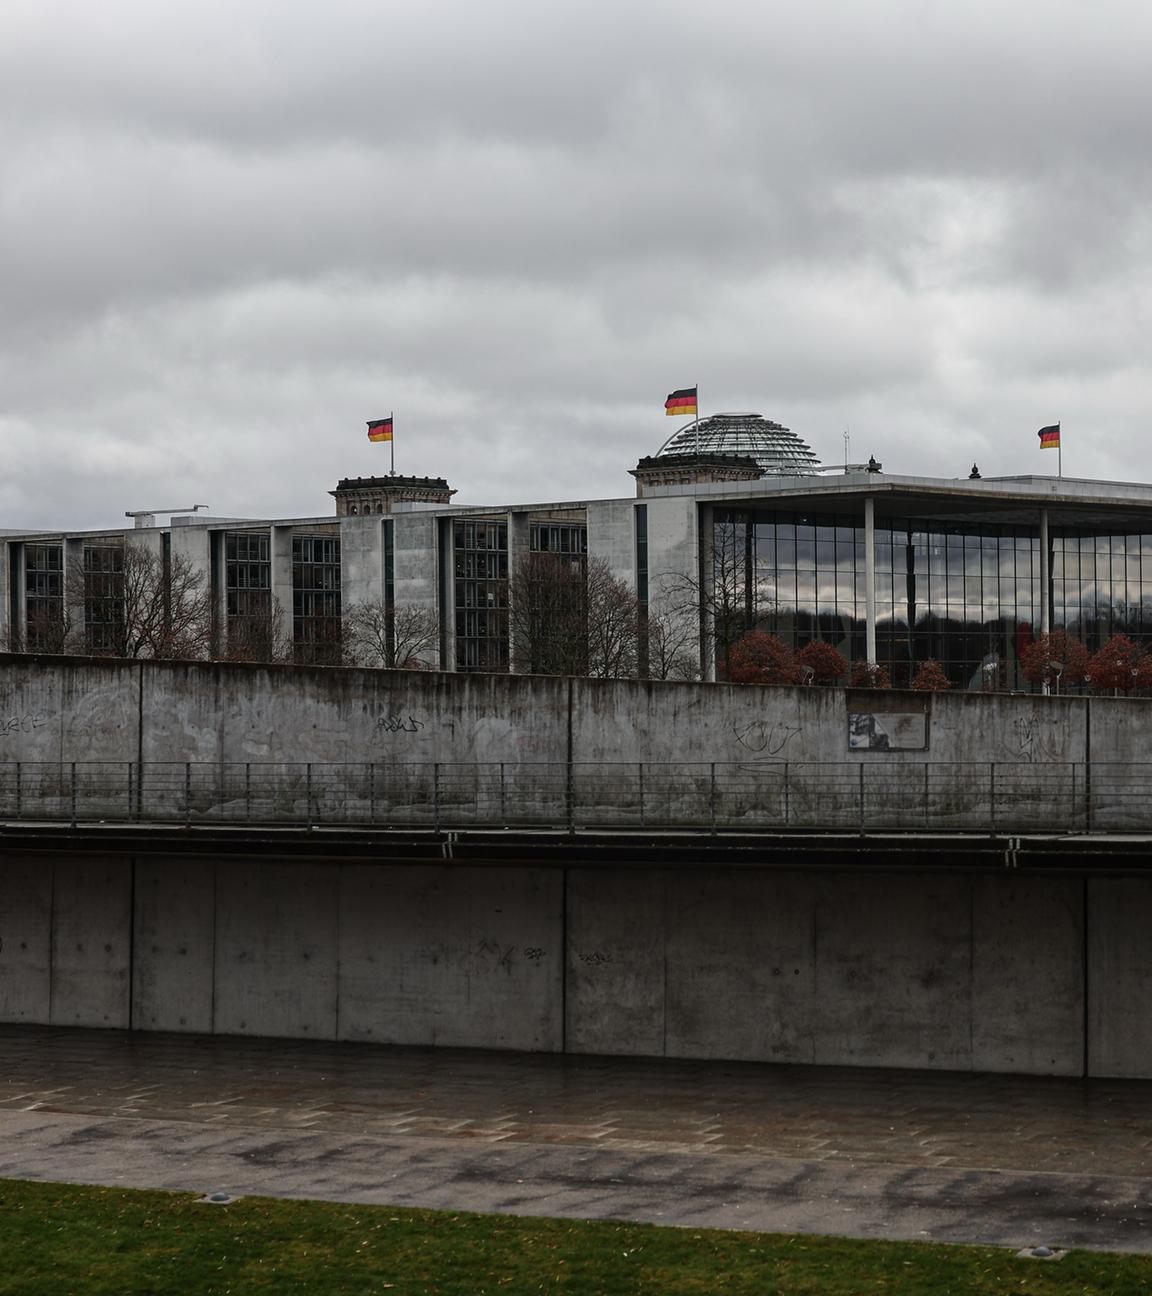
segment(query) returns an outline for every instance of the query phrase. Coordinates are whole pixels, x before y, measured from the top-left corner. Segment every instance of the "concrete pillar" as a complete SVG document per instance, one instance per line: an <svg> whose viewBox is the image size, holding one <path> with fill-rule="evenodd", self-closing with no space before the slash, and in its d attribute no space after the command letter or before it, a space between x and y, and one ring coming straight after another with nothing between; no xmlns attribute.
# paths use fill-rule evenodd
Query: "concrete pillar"
<svg viewBox="0 0 1152 1296"><path fill-rule="evenodd" d="M866 657L869 664L874 665L877 661L876 632L875 534L874 498L866 497L864 503L865 545L865 608L866 630Z"/></svg>
<svg viewBox="0 0 1152 1296"><path fill-rule="evenodd" d="M289 525L273 525L270 529L270 580L273 611L278 607L283 619L283 635L288 644L294 643L294 607L292 577L292 548L293 528Z"/></svg>
<svg viewBox="0 0 1152 1296"><path fill-rule="evenodd" d="M1050 579L1048 511L1044 508L1040 512L1039 536L1040 558L1040 605L1039 610L1040 634L1045 635L1050 633Z"/></svg>
<svg viewBox="0 0 1152 1296"><path fill-rule="evenodd" d="M0 572L0 593L3 599L3 607L0 611L0 625L4 630L4 637L0 644L14 650L23 646L26 627L26 609L24 585L24 541L15 541L5 544L3 551L3 568Z"/></svg>

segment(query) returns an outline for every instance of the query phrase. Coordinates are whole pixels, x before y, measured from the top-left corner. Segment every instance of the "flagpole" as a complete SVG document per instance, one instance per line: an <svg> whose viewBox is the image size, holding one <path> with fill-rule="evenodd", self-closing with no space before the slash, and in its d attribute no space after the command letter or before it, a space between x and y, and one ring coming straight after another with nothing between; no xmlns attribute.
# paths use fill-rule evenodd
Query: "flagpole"
<svg viewBox="0 0 1152 1296"><path fill-rule="evenodd" d="M1057 425L1058 431L1058 479L1062 479L1062 428L1059 420Z"/></svg>
<svg viewBox="0 0 1152 1296"><path fill-rule="evenodd" d="M391 464L390 475L395 475L395 444L394 421L394 411L390 411L390 419L392 427L392 436L389 441L390 446Z"/></svg>
<svg viewBox="0 0 1152 1296"><path fill-rule="evenodd" d="M695 445L695 451L698 457L700 453L699 432L699 386L697 382L696 387L696 413L694 423Z"/></svg>

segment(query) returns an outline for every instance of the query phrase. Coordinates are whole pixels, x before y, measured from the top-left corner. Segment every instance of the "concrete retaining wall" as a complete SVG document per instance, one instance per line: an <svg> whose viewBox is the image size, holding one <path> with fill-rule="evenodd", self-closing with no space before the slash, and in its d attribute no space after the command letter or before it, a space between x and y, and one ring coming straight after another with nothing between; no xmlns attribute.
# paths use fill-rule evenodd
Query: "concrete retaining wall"
<svg viewBox="0 0 1152 1296"><path fill-rule="evenodd" d="M0 1021L593 1053L814 1063L1152 1077L1152 948L1144 937L1152 921L1152 880L1120 878L868 875L722 868L669 870L228 862L90 857L7 856L0 860Z"/></svg>
<svg viewBox="0 0 1152 1296"><path fill-rule="evenodd" d="M872 707L875 696L820 688L787 688L382 671L0 656L0 761L353 761L740 762L753 768L786 762L986 762L1023 763L1144 761L1152 700L1064 698L998 694L882 695L929 709L926 750L882 752L848 749L847 710Z"/></svg>

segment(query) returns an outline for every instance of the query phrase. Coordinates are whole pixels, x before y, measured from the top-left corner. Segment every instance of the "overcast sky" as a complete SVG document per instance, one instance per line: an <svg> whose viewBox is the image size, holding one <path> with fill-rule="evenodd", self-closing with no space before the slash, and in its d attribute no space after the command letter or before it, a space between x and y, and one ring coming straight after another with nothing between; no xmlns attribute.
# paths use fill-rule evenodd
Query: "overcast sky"
<svg viewBox="0 0 1152 1296"><path fill-rule="evenodd" d="M126 510L206 503L221 516L307 516L331 512L336 479L388 471L388 446L367 443L365 421L395 411L397 471L447 476L463 503L630 495L629 469L679 425L662 414L667 391L699 382L702 413L752 409L792 427L826 460L841 460L846 427L856 460L874 454L893 472L938 475L1056 473L1056 454L1038 451L1037 428L1062 420L1065 475L1152 481L1149 315L1152 311L1152 6L1115 0L811 0L806 4L502 0L2 0L0 25L0 527L116 526Z"/></svg>

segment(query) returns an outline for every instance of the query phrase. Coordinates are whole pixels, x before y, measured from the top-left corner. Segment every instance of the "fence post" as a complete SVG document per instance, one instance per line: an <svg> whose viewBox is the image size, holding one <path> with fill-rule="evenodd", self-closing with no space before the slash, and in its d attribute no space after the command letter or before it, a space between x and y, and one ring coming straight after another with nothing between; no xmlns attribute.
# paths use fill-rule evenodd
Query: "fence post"
<svg viewBox="0 0 1152 1296"><path fill-rule="evenodd" d="M1092 830L1092 797L1093 773L1091 763L1086 761L1085 765L1084 788L1084 831L1089 834Z"/></svg>
<svg viewBox="0 0 1152 1296"><path fill-rule="evenodd" d="M567 831L572 835L575 831L575 774L573 762L569 760L566 764L566 779L565 788Z"/></svg>
<svg viewBox="0 0 1152 1296"><path fill-rule="evenodd" d="M70 788L71 820L72 826L75 827L77 822L76 768L76 761L70 763Z"/></svg>
<svg viewBox="0 0 1152 1296"><path fill-rule="evenodd" d="M859 798L859 830L862 835L865 830L865 767L862 761L858 766Z"/></svg>
<svg viewBox="0 0 1152 1296"><path fill-rule="evenodd" d="M433 766L433 798L434 820L434 827L438 832L440 825L440 762L435 762Z"/></svg>
<svg viewBox="0 0 1152 1296"><path fill-rule="evenodd" d="M499 769L499 796L500 818L501 827L507 827L506 797L505 762L500 762Z"/></svg>
<svg viewBox="0 0 1152 1296"><path fill-rule="evenodd" d="M246 817L247 822L251 822L251 762L246 762L245 767L245 795Z"/></svg>
<svg viewBox="0 0 1152 1296"><path fill-rule="evenodd" d="M710 823L712 835L716 835L717 827L716 784L716 763L712 762L710 768L710 796L709 800L710 808Z"/></svg>
<svg viewBox="0 0 1152 1296"><path fill-rule="evenodd" d="M996 786L996 763L991 761L989 773L990 822L991 835L995 837L997 830L997 809Z"/></svg>
<svg viewBox="0 0 1152 1296"><path fill-rule="evenodd" d="M191 816L191 762L185 762L184 800L185 816L185 826L190 828Z"/></svg>
<svg viewBox="0 0 1152 1296"><path fill-rule="evenodd" d="M783 766L784 774L784 823L786 827L790 826L790 762L786 761Z"/></svg>
<svg viewBox="0 0 1152 1296"><path fill-rule="evenodd" d="M22 816L22 761L16 761L16 782L15 795L16 817L19 818Z"/></svg>
<svg viewBox="0 0 1152 1296"><path fill-rule="evenodd" d="M312 801L313 793L312 770L312 762L306 763L306 810L307 826L309 830L312 828L313 818L313 806Z"/></svg>
<svg viewBox="0 0 1152 1296"><path fill-rule="evenodd" d="M135 799L134 794L133 765L131 761L126 762L127 772L127 818L130 822L134 816Z"/></svg>
<svg viewBox="0 0 1152 1296"><path fill-rule="evenodd" d="M646 825L644 794L644 767L643 762L637 762L638 782L638 793L640 825L643 829Z"/></svg>
<svg viewBox="0 0 1152 1296"><path fill-rule="evenodd" d="M375 824L375 762L368 762L369 772L369 823Z"/></svg>
<svg viewBox="0 0 1152 1296"><path fill-rule="evenodd" d="M923 799L924 825L925 829L930 828L930 776L929 763L925 761L923 767L924 778L923 779Z"/></svg>

